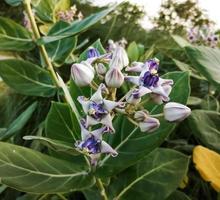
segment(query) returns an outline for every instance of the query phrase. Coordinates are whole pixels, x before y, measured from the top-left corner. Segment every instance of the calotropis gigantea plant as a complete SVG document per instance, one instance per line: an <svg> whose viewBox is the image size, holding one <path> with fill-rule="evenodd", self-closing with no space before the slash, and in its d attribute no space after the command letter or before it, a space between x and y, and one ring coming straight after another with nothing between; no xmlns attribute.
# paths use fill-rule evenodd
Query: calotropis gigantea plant
<svg viewBox="0 0 220 200"><path fill-rule="evenodd" d="M35 102L17 118L7 130L1 133L1 140L8 140L8 143L0 142L0 171L1 183L21 191L36 194L37 198L43 198L49 194L55 194L61 199L68 198L68 194L77 191L81 191L87 199L128 199L133 198L138 194L141 199L165 199L174 192L183 178L186 174L189 158L174 150L158 148L175 127L175 123L184 120L190 113L190 109L184 105L189 95L189 76L187 72L174 72L159 76L159 60L155 58L150 58L144 62L136 62L130 63L125 50L122 46L116 44L114 49L106 51L98 40L76 58L74 51L77 41L77 35L95 23L116 7L112 7L78 21L53 21L54 12L45 15L43 9L49 5L47 0L35 1L24 0L18 2L23 3L30 31L9 19L0 17L0 50L5 51L14 51L18 53L17 58L0 60L0 75L6 84L23 95L52 99L51 107L43 124L39 124L39 131L34 135L24 136L24 140L36 140L47 147L44 153L10 143L17 132L12 128L19 123L17 130L22 127L34 111L38 102ZM38 29L42 20L48 21L52 20L53 24L46 36L42 36ZM61 67L64 65L71 66L68 74L72 78L68 81L64 81L57 67ZM25 52L35 50L39 49L39 54L30 56L30 52L24 57ZM160 193L155 193L155 188L159 189ZM56 4L58 0L49 2ZM64 0L60 0L60 6Z"/></svg>

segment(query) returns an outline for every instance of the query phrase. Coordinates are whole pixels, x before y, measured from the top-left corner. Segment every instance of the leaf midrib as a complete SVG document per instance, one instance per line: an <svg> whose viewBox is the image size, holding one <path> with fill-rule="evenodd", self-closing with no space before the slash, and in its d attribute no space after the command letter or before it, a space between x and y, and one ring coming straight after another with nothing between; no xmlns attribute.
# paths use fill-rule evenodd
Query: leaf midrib
<svg viewBox="0 0 220 200"><path fill-rule="evenodd" d="M167 162L145 173L141 176L136 179L132 182L117 195L114 199L118 199L117 200L122 196L135 184L143 179L147 176L164 167L176 162L177 161L183 159L181 158L177 158L177 159L170 161Z"/></svg>

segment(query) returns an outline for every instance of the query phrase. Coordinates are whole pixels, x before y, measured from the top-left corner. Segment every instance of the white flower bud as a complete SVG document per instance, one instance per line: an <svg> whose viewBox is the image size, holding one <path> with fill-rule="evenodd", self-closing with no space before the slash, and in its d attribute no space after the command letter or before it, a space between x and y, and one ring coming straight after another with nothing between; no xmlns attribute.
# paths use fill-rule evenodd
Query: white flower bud
<svg viewBox="0 0 220 200"><path fill-rule="evenodd" d="M141 111L137 111L134 116L135 120L139 122L143 122L145 120L149 117L149 112L147 110L143 110Z"/></svg>
<svg viewBox="0 0 220 200"><path fill-rule="evenodd" d="M172 122L178 122L183 120L191 114L191 109L186 106L182 104L173 102L171 102L167 103L164 107L164 116L167 121Z"/></svg>
<svg viewBox="0 0 220 200"><path fill-rule="evenodd" d="M124 48L120 46L117 46L117 47L113 53L112 58L110 62L110 68L119 68L120 70L127 66L129 64L129 60L126 52Z"/></svg>
<svg viewBox="0 0 220 200"><path fill-rule="evenodd" d="M124 80L124 76L120 70L121 69L115 68L110 68L106 74L105 76L105 80L106 84L108 87L117 88L121 87L122 83L123 85Z"/></svg>
<svg viewBox="0 0 220 200"><path fill-rule="evenodd" d="M77 63L72 65L71 70L71 74L72 78L77 85L80 86L84 86L89 85L92 81L94 77L95 72L93 67L87 62L80 62L82 63Z"/></svg>
<svg viewBox="0 0 220 200"><path fill-rule="evenodd" d="M107 69L104 64L100 63L98 63L95 68L96 68L96 72L100 75L104 75L106 73Z"/></svg>
<svg viewBox="0 0 220 200"><path fill-rule="evenodd" d="M142 132L152 132L156 130L158 127L159 129L160 124L159 120L155 118L149 117L147 117L143 122L139 122L139 126Z"/></svg>

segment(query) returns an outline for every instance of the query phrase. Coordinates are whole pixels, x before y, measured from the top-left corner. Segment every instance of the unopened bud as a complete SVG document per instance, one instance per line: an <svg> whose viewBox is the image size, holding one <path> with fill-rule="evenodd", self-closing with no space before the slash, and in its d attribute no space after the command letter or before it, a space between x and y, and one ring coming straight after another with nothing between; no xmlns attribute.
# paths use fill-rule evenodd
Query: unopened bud
<svg viewBox="0 0 220 200"><path fill-rule="evenodd" d="M108 87L117 88L121 87L122 83L123 85L124 80L124 76L120 70L121 69L115 68L110 68L106 74L105 76L105 80L106 84Z"/></svg>
<svg viewBox="0 0 220 200"><path fill-rule="evenodd" d="M84 86L89 85L92 81L94 77L94 69L89 63L85 62L80 62L82 63L77 63L72 65L71 70L71 74L72 78L78 86Z"/></svg>
<svg viewBox="0 0 220 200"><path fill-rule="evenodd" d="M156 130L158 127L159 129L160 124L159 120L155 118L150 117L146 118L143 122L139 122L139 126L142 132L152 132Z"/></svg>
<svg viewBox="0 0 220 200"><path fill-rule="evenodd" d="M171 102L167 103L164 107L164 116L167 121L172 122L177 122L182 121L191 114L191 109L188 107L182 104L173 102Z"/></svg>

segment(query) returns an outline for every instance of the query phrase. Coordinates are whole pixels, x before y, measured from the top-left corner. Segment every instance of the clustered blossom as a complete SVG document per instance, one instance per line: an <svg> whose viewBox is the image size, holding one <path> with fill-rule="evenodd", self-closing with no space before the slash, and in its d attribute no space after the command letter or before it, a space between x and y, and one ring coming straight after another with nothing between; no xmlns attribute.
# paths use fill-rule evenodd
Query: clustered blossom
<svg viewBox="0 0 220 200"><path fill-rule="evenodd" d="M187 37L190 42L194 44L197 43L197 44L201 44L206 45L213 48L217 47L219 40L219 36L214 33L213 28L207 25L206 26L191 28L187 33Z"/></svg>
<svg viewBox="0 0 220 200"><path fill-rule="evenodd" d="M81 140L76 142L76 147L91 158L91 163L96 165L101 154L102 153L106 153L116 157L117 152L108 144L104 141L102 136L105 134L114 134L115 130L112 121L114 117L118 113L123 113L132 122L139 127L142 132L152 133L159 128L160 124L158 117L164 116L165 120L172 122L178 122L183 120L190 115L191 111L187 106L174 102L170 102L170 97L169 96L172 90L173 80L169 79L164 79L159 76L159 60L155 58L150 59L143 62L134 62L129 65L129 60L126 52L123 46L114 43L114 49L105 54L101 54L97 48L93 47L88 48L86 55L86 59L82 62L73 64L71 70L72 78L78 86L90 86L97 91L89 97L79 96L78 99L86 116L81 121ZM166 103L164 107L164 111L159 115L152 115L141 106L142 100L141 99L148 95L149 99L158 104ZM126 82L134 85L121 99L117 101L116 91ZM97 81L99 81L99 85L97 88Z"/></svg>
<svg viewBox="0 0 220 200"><path fill-rule="evenodd" d="M70 23L74 21L75 20L82 20L83 18L83 16L81 12L78 12L77 14L77 9L75 5L73 6L68 10L60 11L57 12L57 18L62 21L64 21Z"/></svg>

